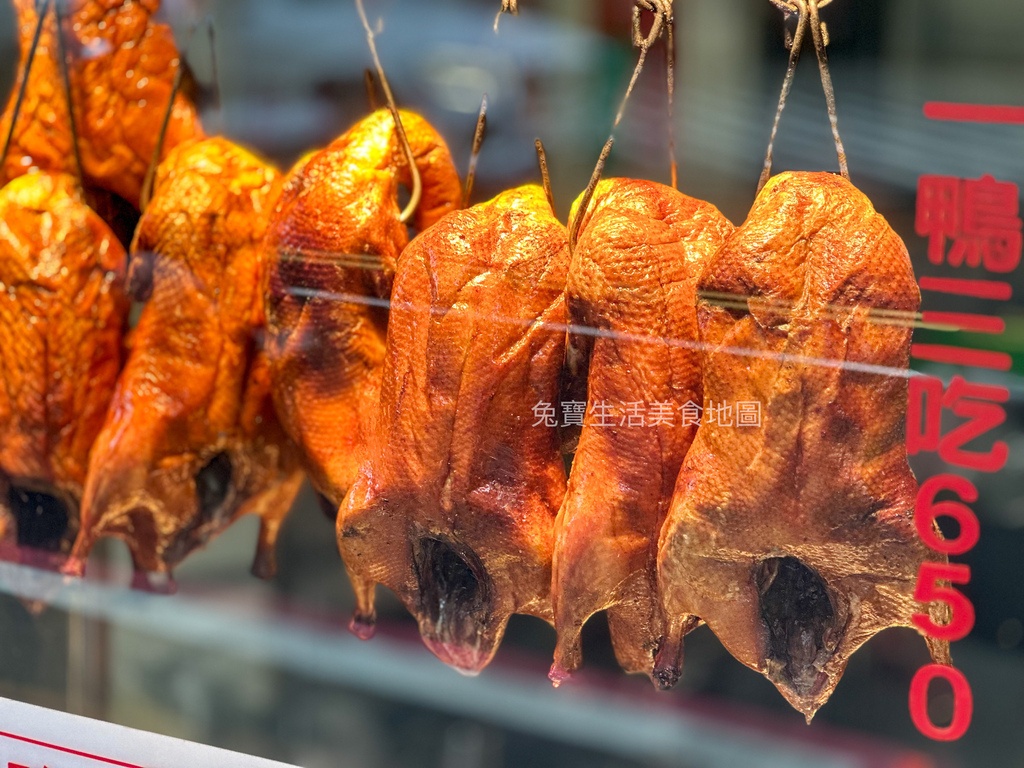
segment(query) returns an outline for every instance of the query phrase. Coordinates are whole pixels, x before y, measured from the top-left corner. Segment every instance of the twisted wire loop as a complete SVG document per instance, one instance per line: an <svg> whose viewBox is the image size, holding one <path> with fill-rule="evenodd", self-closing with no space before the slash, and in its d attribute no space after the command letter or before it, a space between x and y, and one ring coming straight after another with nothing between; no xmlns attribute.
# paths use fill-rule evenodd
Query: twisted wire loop
<svg viewBox="0 0 1024 768"><path fill-rule="evenodd" d="M646 61L648 52L662 35L666 33L669 50L667 57L669 72L668 82L669 96L669 123L672 182L675 187L677 174L674 152L672 109L674 78L674 53L672 49L674 42L674 23L673 0L635 0L633 11L633 28L632 41L634 46L640 49L640 54L612 127L612 132L602 150L587 188L582 197L575 216L570 226L569 250L574 250L580 226L587 212L594 193L603 173L604 167L614 143L616 130L620 124L632 92ZM641 13L648 10L654 14L653 25L646 36L641 29Z"/></svg>
<svg viewBox="0 0 1024 768"><path fill-rule="evenodd" d="M810 29L818 64L841 175L846 179L850 178L845 150L839 133L834 91L828 66L826 48L829 42L827 26L820 20L819 11L833 0L768 0L783 12L787 22L796 14L797 20L795 31L791 34L787 25L785 32L787 47L790 53L788 66L774 120L770 139L758 187L759 193L770 178L773 156L773 148L782 114L791 88L806 33Z"/></svg>
<svg viewBox="0 0 1024 768"><path fill-rule="evenodd" d="M498 33L499 22L502 14L507 13L513 15L518 15L518 0L502 0L500 9L495 18L494 25L494 32Z"/></svg>

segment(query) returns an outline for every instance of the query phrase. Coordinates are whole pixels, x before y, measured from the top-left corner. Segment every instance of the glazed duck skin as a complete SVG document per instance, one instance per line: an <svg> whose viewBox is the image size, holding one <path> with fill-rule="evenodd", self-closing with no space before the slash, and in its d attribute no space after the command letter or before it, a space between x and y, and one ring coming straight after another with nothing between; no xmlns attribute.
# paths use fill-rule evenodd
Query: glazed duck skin
<svg viewBox="0 0 1024 768"><path fill-rule="evenodd" d="M67 100L58 61L55 17L50 12L41 32L24 97L7 156L0 170L0 186L35 169L55 173L76 173ZM18 88L24 77L38 20L35 8L36 0L13 0L19 41L20 57L18 75L0 122L0 143L7 138L16 103Z"/></svg>
<svg viewBox="0 0 1024 768"><path fill-rule="evenodd" d="M260 243L281 184L277 171L224 139L211 139L179 146L157 170L154 196L141 221L132 250L131 281L134 291L148 294L107 418L92 454L82 513L82 527L67 570L80 574L94 542L105 535L124 538L139 572L168 573L189 553L244 514L255 512L263 518L256 570L264 576L273 571L273 542L302 480L297 457L273 414L268 364L256 344L262 318Z"/></svg>
<svg viewBox="0 0 1024 768"><path fill-rule="evenodd" d="M268 265L266 292L268 340L276 406L288 433L303 450L304 463L317 490L337 508L353 480L367 435L367 420L378 402L387 320L386 304L398 256L408 241L406 226L400 222L399 183L410 185L410 174L390 113L382 109L358 123L332 145L303 162L289 175L268 232L263 251ZM423 196L412 224L421 231L458 206L462 194L458 175L443 139L421 117L403 111L402 119L423 184Z"/></svg>
<svg viewBox="0 0 1024 768"><path fill-rule="evenodd" d="M569 271L567 295L571 327L581 329L569 342L581 349L589 347L588 410L573 463L566 495L557 520L553 568L553 603L559 640L551 676L557 684L581 663L580 630L590 615L606 608L615 652L621 666L628 671L652 674L655 652L662 633L656 578L657 539L670 503L678 472L697 426L684 423L679 410L688 402L702 403L700 362L697 350L696 284L704 266L734 228L714 207L654 182L618 179L601 182L584 219ZM615 405L616 415L612 424L602 424L592 409L599 404ZM679 664L663 665L662 688L673 685ZM639 421L619 412L629 403L643 404ZM646 420L652 407L661 409L662 419Z"/></svg>
<svg viewBox="0 0 1024 768"><path fill-rule="evenodd" d="M123 289L126 254L111 231L83 201L72 176L35 174L15 179L0 191L0 369L3 381L0 390L0 539L12 535L21 545L67 553L78 527L78 511L91 447L101 427L121 363L122 335L129 304Z"/></svg>
<svg viewBox="0 0 1024 768"><path fill-rule="evenodd" d="M476 673L491 660L511 613L527 613L551 620L550 597L553 522L565 490L565 471L556 428L535 425L534 404L556 402L565 340L564 288L568 264L567 233L551 213L541 189L524 186L464 212L454 213L417 237L402 255L395 283L379 414L367 458L339 512L337 532L341 555L359 584L381 583L395 591L418 621L423 641L440 659L466 673ZM374 614L371 589L359 592L356 627L365 631Z"/></svg>
<svg viewBox="0 0 1024 768"><path fill-rule="evenodd" d="M796 709L810 718L832 693L852 653L875 633L892 626L912 626L911 614L920 609L912 597L920 563L935 557L918 538L912 521L917 485L906 459L905 422L911 322L921 300L905 245L861 193L842 177L821 173L784 173L771 179L759 195L748 218L711 261L700 282L697 315L703 344L704 406L758 401L762 412L760 426L728 426L703 420L684 463L660 542L659 577L666 612L678 626L688 615L702 618L737 659L768 677ZM928 641L935 660L948 663L948 644Z"/></svg>
<svg viewBox="0 0 1024 768"><path fill-rule="evenodd" d="M137 209L142 185L154 153L180 61L170 27L153 19L160 7L160 0L65 0L63 32L85 185L117 194ZM74 168L69 118L59 60L56 15L50 7L9 156L0 175L10 179L35 166L43 170L71 172ZM183 94L177 94L168 124L163 156L182 141L204 137L195 107ZM36 23L35 0L13 0L18 16L23 71ZM13 95L0 127L5 137L14 101Z"/></svg>

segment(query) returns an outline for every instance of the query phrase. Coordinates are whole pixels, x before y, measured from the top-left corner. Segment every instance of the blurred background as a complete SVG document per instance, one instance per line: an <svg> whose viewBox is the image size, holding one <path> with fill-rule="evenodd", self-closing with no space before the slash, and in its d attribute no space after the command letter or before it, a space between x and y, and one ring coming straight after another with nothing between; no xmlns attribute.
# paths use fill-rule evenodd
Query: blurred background
<svg viewBox="0 0 1024 768"><path fill-rule="evenodd" d="M556 693L546 680L554 632L540 620L515 616L496 661L476 679L461 678L421 647L412 618L382 589L378 638L362 644L344 630L354 602L335 548L333 528L308 490L286 523L280 546L280 576L265 584L248 576L258 525L245 519L180 568L175 597L130 592L128 557L121 544L107 542L91 561L91 584L70 587L21 566L0 565L0 695L313 768L561 766L717 768L749 766L1024 767L1024 485L1023 314L1019 300L1000 307L1008 331L999 338L925 332L917 339L998 349L1015 355L1015 370L1002 374L936 366L919 370L1008 386L1012 395L998 436L1010 445L1009 464L998 475L968 475L980 489L981 542L962 560L973 569L967 592L978 612L973 634L954 645L954 661L972 683L975 705L972 728L961 741L942 745L916 733L906 709L910 679L928 660L923 641L912 630L888 630L857 652L834 696L809 728L765 679L734 661L705 627L688 636L684 679L670 694L617 672L603 616L591 619L584 636L585 670ZM369 15L382 20L378 48L400 105L422 112L442 132L464 170L482 94L489 100L488 133L480 159L474 201L539 178L533 140L545 141L560 218L586 185L637 58L630 42L630 0L521 0L521 16L493 23L500 0L367 0ZM1024 105L1024 6L1020 0L835 0L821 12L831 34L830 62L852 178L905 239L919 275L985 277L983 271L931 265L913 226L917 179L924 173L1024 183L1024 126L933 122L921 114L925 100ZM766 0L676 0L678 66L675 120L667 118L663 43L653 50L619 130L606 174L669 181L669 125L674 135L681 191L712 202L739 224L753 201L787 60L781 14ZM362 74L371 61L354 6L349 0L165 0L163 12L183 40L188 25L211 15L222 104L206 110L205 124L287 166L307 150L327 144L369 109ZM837 170L836 159L817 67L806 49L775 147L775 169ZM10 89L17 60L13 13L0 4L0 89ZM186 55L200 82L210 85L214 69L206 34L195 34ZM934 456L913 462L920 478L945 470ZM939 694L931 710L937 722L947 720L951 701ZM950 308L930 293L923 309ZM24 602L43 599L51 606L33 613ZM1024 283L1015 272L1006 277L1019 296Z"/></svg>

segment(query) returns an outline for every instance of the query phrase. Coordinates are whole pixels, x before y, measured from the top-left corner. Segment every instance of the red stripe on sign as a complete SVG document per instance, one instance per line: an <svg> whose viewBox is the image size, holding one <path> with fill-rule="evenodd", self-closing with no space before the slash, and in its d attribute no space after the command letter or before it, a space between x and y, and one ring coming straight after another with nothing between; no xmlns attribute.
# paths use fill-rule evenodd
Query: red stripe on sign
<svg viewBox="0 0 1024 768"><path fill-rule="evenodd" d="M1015 106L985 105L939 102L926 102L923 109L925 117L935 120L948 121L1011 124L1024 124L1024 107Z"/></svg>
<svg viewBox="0 0 1024 768"><path fill-rule="evenodd" d="M962 313L931 311L924 311L921 319L926 323L931 323L950 326L960 331L965 331L994 334L1002 334L1006 329L1005 323L1001 318L984 315Z"/></svg>
<svg viewBox="0 0 1024 768"><path fill-rule="evenodd" d="M911 356L916 359L934 362L1007 371L1012 368L1012 359L1010 355L1005 353L957 347L944 345L922 344L912 344Z"/></svg>
<svg viewBox="0 0 1024 768"><path fill-rule="evenodd" d="M108 765L119 766L122 768L144 768L134 764L114 760L56 745L5 732L0 732L0 737L6 738L30 744L92 760Z"/></svg>
<svg viewBox="0 0 1024 768"><path fill-rule="evenodd" d="M967 296L978 298L998 300L1008 300L1012 298L1012 286L1005 282L997 281L928 277L920 277L919 284L921 289L936 292Z"/></svg>

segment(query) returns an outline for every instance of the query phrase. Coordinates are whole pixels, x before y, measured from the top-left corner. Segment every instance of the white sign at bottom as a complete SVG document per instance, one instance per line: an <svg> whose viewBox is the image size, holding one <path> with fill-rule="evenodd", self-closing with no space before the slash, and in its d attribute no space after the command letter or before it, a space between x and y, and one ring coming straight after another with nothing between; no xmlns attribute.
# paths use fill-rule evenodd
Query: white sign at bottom
<svg viewBox="0 0 1024 768"><path fill-rule="evenodd" d="M121 768L295 768L284 764L161 736L0 698L0 768L101 768L113 766Z"/></svg>

